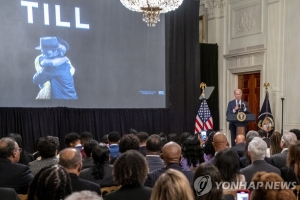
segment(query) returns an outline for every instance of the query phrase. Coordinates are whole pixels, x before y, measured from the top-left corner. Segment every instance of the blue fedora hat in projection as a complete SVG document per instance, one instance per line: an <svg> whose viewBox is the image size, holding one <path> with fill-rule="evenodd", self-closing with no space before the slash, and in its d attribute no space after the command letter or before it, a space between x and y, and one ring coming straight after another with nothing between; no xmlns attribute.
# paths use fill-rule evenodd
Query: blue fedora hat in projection
<svg viewBox="0 0 300 200"><path fill-rule="evenodd" d="M40 40L40 46L38 46L34 49L39 50L52 50L59 49L59 45L58 41L56 37L41 37Z"/></svg>

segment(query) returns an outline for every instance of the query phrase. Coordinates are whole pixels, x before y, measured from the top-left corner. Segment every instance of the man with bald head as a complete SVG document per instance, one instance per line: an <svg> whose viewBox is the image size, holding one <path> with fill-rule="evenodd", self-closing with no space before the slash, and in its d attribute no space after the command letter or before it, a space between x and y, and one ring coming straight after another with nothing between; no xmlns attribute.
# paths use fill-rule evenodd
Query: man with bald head
<svg viewBox="0 0 300 200"><path fill-rule="evenodd" d="M240 158L244 156L245 149L246 145L246 140L244 135L240 134L241 135L237 135L235 140L235 144L237 144L231 148L233 151L237 153L237 154Z"/></svg>
<svg viewBox="0 0 300 200"><path fill-rule="evenodd" d="M73 191L73 192L77 191L88 190L93 191L99 194L100 196L100 187L98 184L82 179L79 177L82 167L82 156L79 150L75 148L67 148L63 150L62 150L59 155L59 162L58 164L60 165L69 173L71 180Z"/></svg>
<svg viewBox="0 0 300 200"><path fill-rule="evenodd" d="M212 144L215 150L215 155L220 151L224 149L228 148L228 142L226 137L224 133L222 132L218 132L214 135ZM214 157L208 161L208 163L212 163L213 165L215 157Z"/></svg>
<svg viewBox="0 0 300 200"><path fill-rule="evenodd" d="M162 150L161 157L164 161L165 167L155 170L148 174L148 176L144 185L152 188L159 177L162 174L171 168L179 171L183 173L187 178L192 186L193 184L193 180L194 172L192 171L185 171L179 164L181 160L181 147L175 142L170 142L166 144L162 147Z"/></svg>
<svg viewBox="0 0 300 200"><path fill-rule="evenodd" d="M228 105L226 114L226 118L229 114L237 114L239 110L241 110L245 113L247 114L250 113L248 102L242 100L242 90L240 89L236 89L234 92L235 99L229 102ZM231 135L231 144L232 148L235 144L236 132L236 126L234 122L230 122L229 124L229 128ZM246 126L245 129L246 131Z"/></svg>

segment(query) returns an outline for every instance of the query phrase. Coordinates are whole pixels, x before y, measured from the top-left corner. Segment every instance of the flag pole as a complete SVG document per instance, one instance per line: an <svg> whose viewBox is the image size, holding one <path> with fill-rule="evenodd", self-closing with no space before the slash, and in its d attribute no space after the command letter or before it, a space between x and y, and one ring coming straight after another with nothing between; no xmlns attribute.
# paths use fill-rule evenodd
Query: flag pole
<svg viewBox="0 0 300 200"><path fill-rule="evenodd" d="M264 86L266 90L266 102L269 102L269 97L268 88L270 85L270 84L266 82L265 81ZM268 103L266 103L266 118L268 118L268 114L269 110L268 112L269 107L268 109ZM267 138L269 135L269 130L265 130L267 131Z"/></svg>
<svg viewBox="0 0 300 200"><path fill-rule="evenodd" d="M206 87L206 84L202 82L200 83L200 87L202 90L202 95L201 93L202 96L201 103L200 106L202 104L205 99L205 92L204 91ZM204 116L204 105L202 108L202 113Z"/></svg>
<svg viewBox="0 0 300 200"><path fill-rule="evenodd" d="M282 102L282 113L281 126L281 135L283 135L283 115L284 109L283 109L285 97L284 99L283 97L281 98Z"/></svg>

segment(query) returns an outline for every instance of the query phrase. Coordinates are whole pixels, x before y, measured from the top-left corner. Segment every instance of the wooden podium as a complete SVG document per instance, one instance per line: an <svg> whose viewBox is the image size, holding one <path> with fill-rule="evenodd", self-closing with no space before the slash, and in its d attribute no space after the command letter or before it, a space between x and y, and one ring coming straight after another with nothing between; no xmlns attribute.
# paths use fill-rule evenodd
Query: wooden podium
<svg viewBox="0 0 300 200"><path fill-rule="evenodd" d="M240 113L235 114L228 114L227 118L225 119L229 122L233 122L237 128L236 129L237 136L238 134L242 134L245 135L245 127L247 126L248 122L256 121L256 117L255 114L247 114L243 113L244 117L245 118L238 118L238 115Z"/></svg>

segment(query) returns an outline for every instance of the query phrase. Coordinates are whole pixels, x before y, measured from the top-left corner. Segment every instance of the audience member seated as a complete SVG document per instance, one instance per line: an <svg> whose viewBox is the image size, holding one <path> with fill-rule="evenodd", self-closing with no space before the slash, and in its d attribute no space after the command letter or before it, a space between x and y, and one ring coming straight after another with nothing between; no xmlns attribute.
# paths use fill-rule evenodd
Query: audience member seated
<svg viewBox="0 0 300 200"><path fill-rule="evenodd" d="M138 133L136 129L132 128L130 128L127 132L126 134L131 134L136 135Z"/></svg>
<svg viewBox="0 0 300 200"><path fill-rule="evenodd" d="M286 161L287 157L288 149L289 146L292 142L297 140L297 138L295 134L291 132L284 132L281 139L281 148L283 149L281 153L271 156L271 161L272 165L280 169L285 166L286 166Z"/></svg>
<svg viewBox="0 0 300 200"><path fill-rule="evenodd" d="M75 192L73 193L64 200L102 200L104 199L97 194L97 193L89 191L83 191L79 192Z"/></svg>
<svg viewBox="0 0 300 200"><path fill-rule="evenodd" d="M35 176L30 185L28 192L28 200L58 200L63 199L72 193L72 187L70 177L69 175L64 168L58 165L51 165L53 166L48 166L41 169Z"/></svg>
<svg viewBox="0 0 300 200"><path fill-rule="evenodd" d="M268 138L268 134L265 130L261 129L260 129L256 132L258 132L260 138L261 138L266 142L267 146L267 148L270 148L270 139Z"/></svg>
<svg viewBox="0 0 300 200"><path fill-rule="evenodd" d="M171 133L167 135L167 139L169 143L170 142L172 141L178 143L176 144L180 144L180 139L178 135L176 134L178 133Z"/></svg>
<svg viewBox="0 0 300 200"><path fill-rule="evenodd" d="M27 192L29 185L33 178L33 175L30 170L28 166L18 163L18 162L20 158L20 154L22 150L19 146L15 140L9 137L7 137L0 139L0 187L6 187L15 189L15 191L19 194L27 194Z"/></svg>
<svg viewBox="0 0 300 200"><path fill-rule="evenodd" d="M114 185L118 185L113 181L112 171L112 167L109 163L109 148L104 144L100 144L102 145L96 145L93 149L92 154L92 158L95 165L92 167L82 170L79 176L80 177L86 180L88 180L98 184L101 188Z"/></svg>
<svg viewBox="0 0 300 200"><path fill-rule="evenodd" d="M217 132L213 131L208 135L207 140L203 146L202 145L204 153L204 158L205 162L206 162L212 159L215 155L215 150L212 144L213 140L213 138L216 133ZM199 135L198 136L199 138Z"/></svg>
<svg viewBox="0 0 300 200"><path fill-rule="evenodd" d="M93 137L92 133L88 132L82 132L80 135L80 142L83 147L85 146L83 145L93 139Z"/></svg>
<svg viewBox="0 0 300 200"><path fill-rule="evenodd" d="M56 141L55 143L54 139L47 137L46 137L42 139L38 142L37 149L41 157L41 159L40 160L36 160L29 163L28 164L29 167L33 174L36 175L40 169L44 168L44 167L52 165L56 165L58 163L58 159L56 156L58 151L58 147Z"/></svg>
<svg viewBox="0 0 300 200"><path fill-rule="evenodd" d="M190 171L194 170L195 171L198 166L202 163L204 162L204 155L203 150L200 146L200 142L197 135L192 135L194 136L189 136L182 145L182 154L181 165L183 169Z"/></svg>
<svg viewBox="0 0 300 200"><path fill-rule="evenodd" d="M82 170L85 169L89 168L94 166L94 161L92 157L92 152L95 147L98 146L98 142L97 141L92 139L93 140L90 140L84 144L84 151L86 155L85 159L84 157L82 161L83 167L82 165Z"/></svg>
<svg viewBox="0 0 300 200"><path fill-rule="evenodd" d="M118 185L121 185L121 188L119 190L106 194L104 198L106 200L113 200L117 199L128 200L138 200L142 199L145 200L150 199L152 189L147 187L143 186L145 179L146 179L148 170L146 161L143 155L138 152L139 151L133 150L129 150L124 153L120 155L114 163L113 172L114 179Z"/></svg>
<svg viewBox="0 0 300 200"><path fill-rule="evenodd" d="M140 143L140 147L139 150L142 155L146 156L146 142L149 136L149 134L145 132L139 132L135 135L139 138Z"/></svg>
<svg viewBox="0 0 300 200"><path fill-rule="evenodd" d="M288 132L291 132L295 134L297 138L297 140L300 140L300 130L298 129L292 129Z"/></svg>
<svg viewBox="0 0 300 200"><path fill-rule="evenodd" d="M150 172L164 167L164 163L160 156L161 153L162 143L160 135L154 134L150 136L149 137L146 142L146 159L148 166Z"/></svg>
<svg viewBox="0 0 300 200"><path fill-rule="evenodd" d="M281 168L281 175L285 182L296 182L297 186L298 185L300 184L300 141L296 140L298 141L295 141L291 144L290 144L287 156L287 166Z"/></svg>
<svg viewBox="0 0 300 200"><path fill-rule="evenodd" d="M248 146L251 141L254 137L259 137L259 135L257 131L250 130L246 135L246 142L244 156L240 158L240 168L244 168L249 165L251 164L251 159L248 153Z"/></svg>
<svg viewBox="0 0 300 200"><path fill-rule="evenodd" d="M27 152L23 147L23 141L21 135L17 133L10 133L6 136L13 138L18 144L20 149L21 148L22 148L22 152L20 154L20 159L18 163L26 165L28 165L28 163L34 160L34 159L33 155Z"/></svg>
<svg viewBox="0 0 300 200"><path fill-rule="evenodd" d="M189 136L190 136L192 135L188 132L183 132L180 136L180 145L182 145Z"/></svg>
<svg viewBox="0 0 300 200"><path fill-rule="evenodd" d="M251 130L247 132L249 133L246 134L246 140L251 139L249 138L259 137L259 135L257 131Z"/></svg>
<svg viewBox="0 0 300 200"><path fill-rule="evenodd" d="M226 137L224 133L222 132L216 132L218 133L214 134L212 145L213 145L215 151L215 155L220 151L224 149L227 149L228 147L228 142ZM214 157L208 161L208 162L213 164L214 162L215 157Z"/></svg>
<svg viewBox="0 0 300 200"><path fill-rule="evenodd" d="M189 185L189 181L187 179L184 174L183 174L177 170L171 169L169 169L159 177L154 186L152 192L151 196L151 200L192 200L194 199L194 195L192 189L186 185Z"/></svg>
<svg viewBox="0 0 300 200"><path fill-rule="evenodd" d="M110 157L111 163L110 161L111 165L119 155L120 154L119 149L119 145L120 139L121 137L119 133L115 131L108 133L108 138L110 153Z"/></svg>
<svg viewBox="0 0 300 200"><path fill-rule="evenodd" d="M246 143L245 136L242 134L238 134L236 137L235 142L235 146L231 147L231 151L232 149L239 157L240 158L244 156L245 149L246 147Z"/></svg>
<svg viewBox="0 0 300 200"><path fill-rule="evenodd" d="M276 173L280 175L281 174L279 169L267 163L264 159L266 154L267 144L259 137L254 137L249 144L248 149L248 153L250 157L252 164L246 167L241 170L241 173L245 176L247 184L249 184L252 178L256 172L259 172L263 171L268 172L272 172Z"/></svg>
<svg viewBox="0 0 300 200"><path fill-rule="evenodd" d="M275 133L274 131L270 138L270 148L267 149L267 155L265 156L269 157L279 153L281 153L282 149L280 145L281 143L281 133L275 131Z"/></svg>
<svg viewBox="0 0 300 200"><path fill-rule="evenodd" d="M97 184L90 181L85 180L79 177L82 165L82 158L81 154L77 149L73 148L67 148L63 150L62 150L59 155L59 165L60 165L69 173L71 180L72 187L73 191L77 191L88 190L96 192L100 195L100 186Z"/></svg>
<svg viewBox="0 0 300 200"><path fill-rule="evenodd" d="M159 135L161 138L162 144L162 148L167 142L168 144L167 136L163 133L165 132L160 132Z"/></svg>
<svg viewBox="0 0 300 200"><path fill-rule="evenodd" d="M119 151L120 153L124 153L129 150L135 150L139 151L140 147L139 140L137 136L132 134L128 134L124 135L120 140L119 145Z"/></svg>
<svg viewBox="0 0 300 200"><path fill-rule="evenodd" d="M181 147L175 142L169 142L162 147L162 152L161 157L164 161L165 167L156 170L149 173L145 183L145 186L147 186L152 188L159 177L162 174L171 168L179 171L183 173L187 178L188 179L191 186L193 185L193 180L194 172L192 171L186 171L179 165L181 158Z"/></svg>
<svg viewBox="0 0 300 200"><path fill-rule="evenodd" d="M203 163L198 167L196 171L193 179L194 185L194 189L196 200L234 200L234 197L231 195L223 195L223 191L222 187L218 187L217 182L218 184L222 182L222 179L219 171L213 164L209 163ZM200 182L203 177L204 176L209 176L211 179L212 187L209 191L208 193L202 194L203 188L203 182ZM199 178L201 179L199 181L198 177Z"/></svg>
<svg viewBox="0 0 300 200"><path fill-rule="evenodd" d="M275 187L276 185L280 187L280 186L284 184L284 182L282 178L277 174L276 173L258 172L253 176L252 180L254 184L260 186L251 191L251 200L296 200L296 196L293 194L292 190L284 188L279 188L279 189ZM269 189L271 184L272 185L276 188L274 189ZM275 183L279 183L280 184L275 184Z"/></svg>
<svg viewBox="0 0 300 200"><path fill-rule="evenodd" d="M103 135L101 142L107 145L109 145L108 136L108 134L104 134L106 135Z"/></svg>
<svg viewBox="0 0 300 200"><path fill-rule="evenodd" d="M73 132L68 134L65 136L65 143L67 147L70 147L78 149L82 155L82 158L85 158L86 156L85 151L84 153L83 147L80 140L80 135L77 133Z"/></svg>
<svg viewBox="0 0 300 200"><path fill-rule="evenodd" d="M244 175L242 175L239 169L239 158L237 154L229 148L217 152L219 153L215 156L215 158L214 165L217 167L220 172L222 180L222 181L231 183L235 183L235 185L226 185L226 188L223 188L223 190L228 189L226 190L237 189L243 189L242 185L243 187L245 184L245 180L246 182Z"/></svg>

